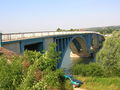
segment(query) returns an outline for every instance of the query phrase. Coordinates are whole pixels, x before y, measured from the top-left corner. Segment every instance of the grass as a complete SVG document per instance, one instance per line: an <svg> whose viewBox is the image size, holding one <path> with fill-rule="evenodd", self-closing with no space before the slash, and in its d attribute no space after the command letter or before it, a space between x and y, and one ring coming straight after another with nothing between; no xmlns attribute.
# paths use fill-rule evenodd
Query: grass
<svg viewBox="0 0 120 90"><path fill-rule="evenodd" d="M84 84L79 88L82 88L88 90L120 90L120 78L118 77L111 77L107 78L95 77L87 77L75 76L76 79L83 81Z"/></svg>
<svg viewBox="0 0 120 90"><path fill-rule="evenodd" d="M64 87L65 85L65 89L61 89L64 90L73 90L73 87L69 80L66 80Z"/></svg>

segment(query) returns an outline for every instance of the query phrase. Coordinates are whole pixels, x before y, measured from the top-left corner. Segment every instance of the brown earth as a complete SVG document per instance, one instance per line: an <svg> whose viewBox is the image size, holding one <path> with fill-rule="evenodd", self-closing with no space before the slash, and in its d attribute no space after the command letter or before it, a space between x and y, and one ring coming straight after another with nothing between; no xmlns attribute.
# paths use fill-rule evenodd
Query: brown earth
<svg viewBox="0 0 120 90"><path fill-rule="evenodd" d="M3 54L10 57L10 56L17 55L15 53L3 47L0 47L0 54Z"/></svg>
<svg viewBox="0 0 120 90"><path fill-rule="evenodd" d="M17 56L16 55L14 52L7 49L3 47L0 47L0 55L3 55L7 58L8 62L11 62L13 56Z"/></svg>

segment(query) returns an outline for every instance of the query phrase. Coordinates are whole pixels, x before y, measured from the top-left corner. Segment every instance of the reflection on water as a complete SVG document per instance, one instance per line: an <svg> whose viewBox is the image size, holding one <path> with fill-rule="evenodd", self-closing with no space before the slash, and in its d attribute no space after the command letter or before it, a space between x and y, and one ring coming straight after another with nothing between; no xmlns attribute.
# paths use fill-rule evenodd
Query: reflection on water
<svg viewBox="0 0 120 90"><path fill-rule="evenodd" d="M81 58L83 57L79 58L71 58L73 62L73 64L77 64L75 63L80 64L87 64L91 62L94 62L94 58L89 57Z"/></svg>
<svg viewBox="0 0 120 90"><path fill-rule="evenodd" d="M66 69L64 70L69 70L73 65L77 63L82 64L88 64L89 62L93 62L94 60L94 58L88 57L83 58L79 57L80 58L76 57L70 57L71 50L68 46L68 48L63 59L63 61L61 67L62 68Z"/></svg>

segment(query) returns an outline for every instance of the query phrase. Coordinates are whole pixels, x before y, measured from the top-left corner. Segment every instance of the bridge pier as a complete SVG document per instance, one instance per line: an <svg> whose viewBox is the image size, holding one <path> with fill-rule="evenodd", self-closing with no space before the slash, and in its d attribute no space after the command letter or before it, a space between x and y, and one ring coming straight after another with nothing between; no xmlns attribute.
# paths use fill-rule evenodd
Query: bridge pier
<svg viewBox="0 0 120 90"><path fill-rule="evenodd" d="M47 49L49 46L49 44L54 42L54 39L52 38L44 38L43 45L43 49L46 50L47 50Z"/></svg>

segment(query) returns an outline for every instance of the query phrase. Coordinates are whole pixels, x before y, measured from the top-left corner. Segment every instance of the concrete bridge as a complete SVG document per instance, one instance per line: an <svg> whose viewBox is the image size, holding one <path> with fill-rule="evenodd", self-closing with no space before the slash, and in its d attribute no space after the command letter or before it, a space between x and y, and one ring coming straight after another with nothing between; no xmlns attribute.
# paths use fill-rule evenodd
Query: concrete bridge
<svg viewBox="0 0 120 90"><path fill-rule="evenodd" d="M57 44L56 51L61 51L61 62L58 66L60 67L64 56L67 49L70 46L72 53L78 55L82 57L85 57L90 56L91 52L91 48L93 50L98 50L101 46L101 44L104 39L104 37L98 33L97 32L87 31L68 31L66 32L35 32L19 33L11 33L1 34L0 37L0 46L3 47L4 47L18 54L20 54L24 52L24 50L32 50L41 51L47 49L50 43L55 42Z"/></svg>

